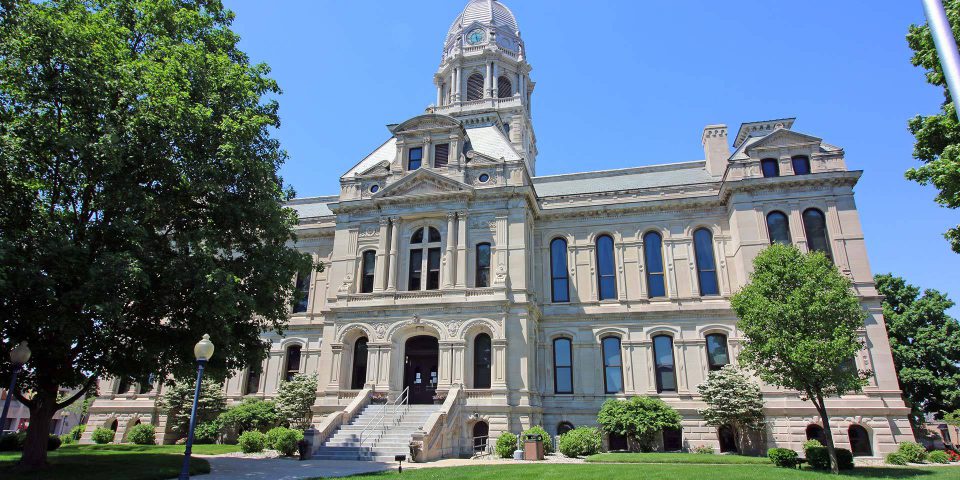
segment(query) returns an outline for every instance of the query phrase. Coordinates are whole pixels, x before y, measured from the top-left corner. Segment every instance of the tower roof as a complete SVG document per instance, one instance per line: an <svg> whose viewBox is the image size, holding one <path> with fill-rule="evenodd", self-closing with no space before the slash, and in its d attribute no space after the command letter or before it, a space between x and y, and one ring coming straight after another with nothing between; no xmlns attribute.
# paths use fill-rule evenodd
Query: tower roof
<svg viewBox="0 0 960 480"><path fill-rule="evenodd" d="M501 28L516 36L519 30L515 17L508 7L497 0L470 0L464 9L453 22L448 32L447 41L451 40L475 23L479 23L488 27Z"/></svg>

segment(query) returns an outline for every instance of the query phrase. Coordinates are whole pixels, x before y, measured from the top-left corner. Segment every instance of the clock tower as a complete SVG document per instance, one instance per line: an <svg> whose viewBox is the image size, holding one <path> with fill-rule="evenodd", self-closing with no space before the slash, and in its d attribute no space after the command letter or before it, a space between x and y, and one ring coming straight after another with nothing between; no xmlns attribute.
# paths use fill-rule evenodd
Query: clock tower
<svg viewBox="0 0 960 480"><path fill-rule="evenodd" d="M437 93L436 103L428 108L428 112L451 115L467 127L497 125L513 146L524 158L531 176L535 175L536 141L531 118L531 99L535 84L530 79L531 66L527 62L525 49L514 14L502 3L496 0L471 0L451 25L445 40L440 66L434 77Z"/></svg>

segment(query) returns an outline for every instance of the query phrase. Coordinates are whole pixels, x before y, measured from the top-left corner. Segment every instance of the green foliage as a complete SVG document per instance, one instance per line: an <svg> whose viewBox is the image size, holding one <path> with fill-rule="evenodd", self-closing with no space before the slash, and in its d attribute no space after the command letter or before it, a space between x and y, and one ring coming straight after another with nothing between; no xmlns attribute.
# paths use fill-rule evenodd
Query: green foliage
<svg viewBox="0 0 960 480"><path fill-rule="evenodd" d="M854 458L852 453L849 449L838 448L836 451L837 458L839 470L852 470L854 467Z"/></svg>
<svg viewBox="0 0 960 480"><path fill-rule="evenodd" d="M252 430L243 433L238 438L238 443L243 453L255 453L263 451L266 446L266 435L258 431Z"/></svg>
<svg viewBox="0 0 960 480"><path fill-rule="evenodd" d="M564 455L571 458L583 457L599 453L602 447L602 435L598 429L589 427L578 427L567 432L559 437L559 451Z"/></svg>
<svg viewBox="0 0 960 480"><path fill-rule="evenodd" d="M195 393L195 380L178 380L167 387L162 396L159 406L161 411L169 415L173 431L183 436L188 433L193 401L193 397ZM202 383L197 408L197 425L208 422L217 418L226 408L226 398L222 390L222 385L208 378Z"/></svg>
<svg viewBox="0 0 960 480"><path fill-rule="evenodd" d="M907 465L908 461L905 455L904 455L898 451L895 451L888 454L885 460L887 464L898 465Z"/></svg>
<svg viewBox="0 0 960 480"><path fill-rule="evenodd" d="M804 455L811 468L816 469L830 469L831 464L828 449L817 441L813 440L804 443ZM817 442L814 444L811 442Z"/></svg>
<svg viewBox="0 0 960 480"><path fill-rule="evenodd" d="M141 445L153 445L157 442L155 440L156 430L153 424L146 423L142 423L132 427L127 435L128 441L134 444Z"/></svg>
<svg viewBox="0 0 960 480"><path fill-rule="evenodd" d="M298 442L304 439L303 431L282 427L276 427L266 433L266 446L271 449L275 450L286 456L292 456L298 452Z"/></svg>
<svg viewBox="0 0 960 480"><path fill-rule="evenodd" d="M11 433L0 435L0 451L22 451L26 436L26 431L19 431L21 432Z"/></svg>
<svg viewBox="0 0 960 480"><path fill-rule="evenodd" d="M201 423L195 426L194 435L194 444L213 444L218 442L221 436L221 427L218 421L215 420L207 422Z"/></svg>
<svg viewBox="0 0 960 480"><path fill-rule="evenodd" d="M933 463L944 464L951 463L948 454L944 451L936 450L938 451L933 451L928 454L927 457L928 460Z"/></svg>
<svg viewBox="0 0 960 480"><path fill-rule="evenodd" d="M316 399L318 380L316 374L310 375L297 374L289 381L282 382L279 388L276 399L276 409L281 421L288 423L291 427L304 430L309 427L312 417L312 407Z"/></svg>
<svg viewBox="0 0 960 480"><path fill-rule="evenodd" d="M607 400L602 406L598 415L597 421L604 432L617 434L635 439L643 452L653 451L656 434L661 431L668 428L680 428L681 417L678 412L660 399L643 396L637 396L625 401L613 399Z"/></svg>
<svg viewBox="0 0 960 480"><path fill-rule="evenodd" d="M54 451L60 448L62 441L59 436L52 434L48 435L47 450L50 451Z"/></svg>
<svg viewBox="0 0 960 480"><path fill-rule="evenodd" d="M944 420L947 424L955 426L960 426L960 409L948 413L944 415Z"/></svg>
<svg viewBox="0 0 960 480"><path fill-rule="evenodd" d="M68 434L72 439L76 440L80 440L87 426L86 424L79 424L74 427L70 430Z"/></svg>
<svg viewBox="0 0 960 480"><path fill-rule="evenodd" d="M273 401L264 401L259 399L247 398L240 403L229 408L219 416L217 420L222 427L239 434L249 430L256 430L264 432L277 425L279 418L276 406Z"/></svg>
<svg viewBox="0 0 960 480"><path fill-rule="evenodd" d="M498 456L502 458L513 458L513 453L517 447L517 436L509 432L504 432L499 436L495 445L495 451Z"/></svg>
<svg viewBox="0 0 960 480"><path fill-rule="evenodd" d="M794 468L797 464L799 456L794 450L785 448L772 448L768 450L767 456L775 466L785 468Z"/></svg>
<svg viewBox="0 0 960 480"><path fill-rule="evenodd" d="M112 442L116 433L112 430L107 428L102 427L98 427L92 432L91 439L97 444L106 444Z"/></svg>
<svg viewBox="0 0 960 480"><path fill-rule="evenodd" d="M547 433L545 429L540 426L535 426L528 429L521 434L521 439L525 439L527 434L534 435L541 435L543 439L544 449L545 454L550 454L554 452L554 447L551 436Z"/></svg>
<svg viewBox="0 0 960 480"><path fill-rule="evenodd" d="M740 436L745 436L748 430L762 430L764 426L763 399L759 385L747 377L743 372L732 365L726 365L722 369L710 372L706 381L697 387L703 401L707 404L707 408L699 411L708 425L719 427L730 424ZM738 438L738 445L742 448L743 440Z"/></svg>
<svg viewBox="0 0 960 480"><path fill-rule="evenodd" d="M700 445L693 448L692 453L696 454L711 455L715 453L714 448L710 446L706 445Z"/></svg>
<svg viewBox="0 0 960 480"><path fill-rule="evenodd" d="M918 443L914 442L903 442L899 444L897 452L901 454L909 463L923 463L927 457L926 449Z"/></svg>
<svg viewBox="0 0 960 480"><path fill-rule="evenodd" d="M904 279L888 274L875 275L878 292L884 296L883 308L891 349L902 389L913 410L913 421L915 426L922 424L923 415L929 413L935 414L960 408L960 323L946 312L955 305L944 293L929 288L922 293L918 287L906 283Z"/></svg>
<svg viewBox="0 0 960 480"><path fill-rule="evenodd" d="M68 434L61 434L59 437L61 441L61 445L71 445L76 444L79 442L76 440L67 433Z"/></svg>
<svg viewBox="0 0 960 480"><path fill-rule="evenodd" d="M954 209L960 207L960 124L957 120L956 106L950 97L934 42L928 26L910 25L907 41L914 54L911 60L912 65L925 69L927 82L943 89L944 99L939 114L928 116L919 115L911 119L908 125L916 140L913 153L914 158L924 163L920 166L906 171L906 177L923 185L932 184L939 192L934 201L947 208ZM948 0L943 2L949 20L952 25L960 25L960 1ZM950 242L954 251L960 254L960 226L948 229L945 236ZM954 28L954 38L960 43L960 30Z"/></svg>

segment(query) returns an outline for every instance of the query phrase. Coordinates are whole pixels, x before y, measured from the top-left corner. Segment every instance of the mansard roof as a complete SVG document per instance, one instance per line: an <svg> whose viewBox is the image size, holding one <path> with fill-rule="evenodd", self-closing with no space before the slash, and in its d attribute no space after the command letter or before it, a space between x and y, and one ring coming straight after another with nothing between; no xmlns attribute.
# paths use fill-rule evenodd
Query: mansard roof
<svg viewBox="0 0 960 480"><path fill-rule="evenodd" d="M598 193L612 191L629 190L708 183L720 181L720 177L714 177L707 172L704 160L679 163L590 172L535 177L532 179L538 196L542 197Z"/></svg>
<svg viewBox="0 0 960 480"><path fill-rule="evenodd" d="M328 204L335 203L340 199L335 194L334 196L308 197L294 199L286 202L286 206L294 209L300 219L317 217L332 216L333 214Z"/></svg>

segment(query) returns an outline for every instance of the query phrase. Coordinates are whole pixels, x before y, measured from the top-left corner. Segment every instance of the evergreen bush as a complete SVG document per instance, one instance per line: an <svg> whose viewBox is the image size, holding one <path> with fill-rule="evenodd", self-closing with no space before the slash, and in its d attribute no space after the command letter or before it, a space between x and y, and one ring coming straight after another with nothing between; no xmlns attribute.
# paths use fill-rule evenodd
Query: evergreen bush
<svg viewBox="0 0 960 480"><path fill-rule="evenodd" d="M602 438L600 432L596 428L584 427L578 427L560 436L558 443L560 452L564 455L572 458L593 455L599 452L602 447Z"/></svg>
<svg viewBox="0 0 960 480"><path fill-rule="evenodd" d="M767 456L775 466L785 468L793 468L796 466L799 455L794 450L785 448L770 448L768 452Z"/></svg>
<svg viewBox="0 0 960 480"><path fill-rule="evenodd" d="M98 427L92 432L91 439L97 444L107 444L113 441L116 432L110 429L102 427Z"/></svg>
<svg viewBox="0 0 960 480"><path fill-rule="evenodd" d="M156 430L154 425L147 423L142 423L132 427L127 436L128 441L134 444L141 445L155 445L156 441L155 440Z"/></svg>
<svg viewBox="0 0 960 480"><path fill-rule="evenodd" d="M275 450L286 456L292 456L298 452L297 443L304 438L303 432L298 430L281 427L277 427L267 432L266 437L266 443L268 448Z"/></svg>
<svg viewBox="0 0 960 480"><path fill-rule="evenodd" d="M240 435L238 439L238 443L243 453L255 453L262 452L266 445L266 435L256 430L251 430Z"/></svg>

